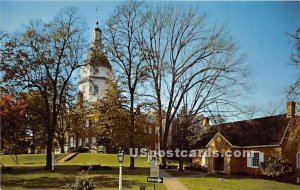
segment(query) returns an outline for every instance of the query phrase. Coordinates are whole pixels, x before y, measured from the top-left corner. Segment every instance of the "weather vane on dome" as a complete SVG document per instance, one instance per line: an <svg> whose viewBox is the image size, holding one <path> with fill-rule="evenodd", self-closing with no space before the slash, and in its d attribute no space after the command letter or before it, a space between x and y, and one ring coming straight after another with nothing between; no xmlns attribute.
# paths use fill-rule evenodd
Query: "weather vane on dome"
<svg viewBox="0 0 300 190"><path fill-rule="evenodd" d="M96 24L98 28L99 20L98 22L99 18L98 11L98 6L96 6L96 10L97 18Z"/></svg>

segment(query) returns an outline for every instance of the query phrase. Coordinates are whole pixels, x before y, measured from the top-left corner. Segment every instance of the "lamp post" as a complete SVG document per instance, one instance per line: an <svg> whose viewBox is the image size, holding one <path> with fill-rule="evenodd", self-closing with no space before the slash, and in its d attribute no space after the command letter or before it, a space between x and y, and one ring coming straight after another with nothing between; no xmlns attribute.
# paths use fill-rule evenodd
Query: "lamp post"
<svg viewBox="0 0 300 190"><path fill-rule="evenodd" d="M119 152L117 156L119 164L119 190L122 190L122 165L124 158L124 152L123 150L119 150Z"/></svg>

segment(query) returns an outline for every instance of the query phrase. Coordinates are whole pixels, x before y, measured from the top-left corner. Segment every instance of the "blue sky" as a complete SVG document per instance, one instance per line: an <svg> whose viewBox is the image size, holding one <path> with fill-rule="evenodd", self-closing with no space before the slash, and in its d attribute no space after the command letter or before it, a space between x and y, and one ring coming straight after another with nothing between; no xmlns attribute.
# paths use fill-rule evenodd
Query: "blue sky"
<svg viewBox="0 0 300 190"><path fill-rule="evenodd" d="M281 104L281 109L284 109L286 100L285 91L289 84L294 82L299 74L293 66L289 65L289 59L292 51L294 42L286 33L295 33L297 27L300 27L300 3L295 1L291 2L260 2L256 1L250 2L238 2L234 1L228 2L223 1L219 2L195 1L174 2L168 1L155 1L154 3L159 5L166 4L171 4L179 8L192 8L197 11L207 13L211 22L214 23L225 24L233 37L240 47L242 52L246 53L247 57L246 62L253 71L249 79L250 90L242 99L246 104L255 106L260 110L263 115L273 107ZM113 11L120 1L93 1L89 2L71 1L51 1L53 2L39 1L28 2L20 1L0 1L0 29L5 31L12 32L18 30L31 19L35 20L40 19L47 21L52 19L57 12L62 8L66 6L74 6L78 8L80 14L87 22L91 30L94 27L97 15L95 10L98 6L100 25L103 28L107 19L113 14Z"/></svg>

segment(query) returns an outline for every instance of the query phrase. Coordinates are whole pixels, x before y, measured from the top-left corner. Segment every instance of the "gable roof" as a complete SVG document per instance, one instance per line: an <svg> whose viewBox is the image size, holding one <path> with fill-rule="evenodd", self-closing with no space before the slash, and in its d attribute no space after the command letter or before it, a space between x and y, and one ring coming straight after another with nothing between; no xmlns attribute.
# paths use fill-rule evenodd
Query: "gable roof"
<svg viewBox="0 0 300 190"><path fill-rule="evenodd" d="M193 147L197 149L200 148L205 148L206 146L211 140L218 132L228 141L234 146L250 146L273 145L279 145L283 137L291 119L286 117L286 113L281 115L271 116L265 117L249 120L240 121L209 126L204 133L200 136L200 140L195 143Z"/></svg>
<svg viewBox="0 0 300 190"><path fill-rule="evenodd" d="M206 147L219 135L222 139L223 137L223 140L231 146L235 146L233 145L219 132L217 132L214 136L207 144L205 147Z"/></svg>

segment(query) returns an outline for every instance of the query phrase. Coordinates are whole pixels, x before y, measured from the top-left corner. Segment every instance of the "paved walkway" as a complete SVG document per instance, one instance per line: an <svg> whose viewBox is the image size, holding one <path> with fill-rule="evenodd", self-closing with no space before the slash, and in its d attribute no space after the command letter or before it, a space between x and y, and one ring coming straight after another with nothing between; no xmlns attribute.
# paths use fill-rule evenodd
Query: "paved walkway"
<svg viewBox="0 0 300 190"><path fill-rule="evenodd" d="M164 178L164 182L163 182L167 188L169 190L189 190L186 186L181 183L176 177L172 177L166 170L162 169L160 169L160 177L163 177Z"/></svg>

